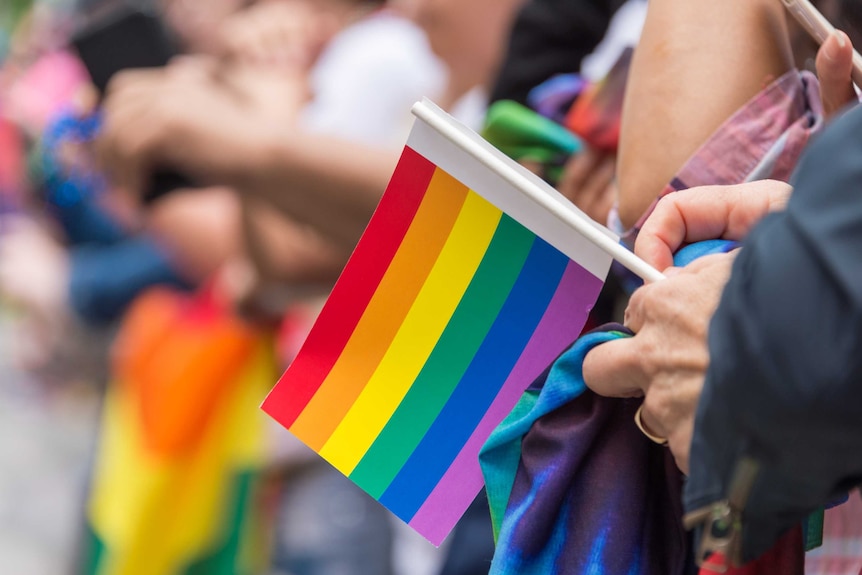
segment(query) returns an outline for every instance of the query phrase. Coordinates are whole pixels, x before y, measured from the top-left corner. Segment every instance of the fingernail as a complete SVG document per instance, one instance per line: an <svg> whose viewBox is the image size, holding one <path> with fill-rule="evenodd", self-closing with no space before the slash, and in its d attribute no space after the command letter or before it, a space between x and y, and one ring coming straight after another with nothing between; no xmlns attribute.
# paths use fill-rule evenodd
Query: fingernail
<svg viewBox="0 0 862 575"><path fill-rule="evenodd" d="M847 45L847 39L846 34L841 31L837 30L833 33L839 45L842 49Z"/></svg>
<svg viewBox="0 0 862 575"><path fill-rule="evenodd" d="M833 62L840 58L840 53L846 44L846 40L839 31L835 31L832 35L836 42L831 42L827 39L822 48L822 52L828 61Z"/></svg>

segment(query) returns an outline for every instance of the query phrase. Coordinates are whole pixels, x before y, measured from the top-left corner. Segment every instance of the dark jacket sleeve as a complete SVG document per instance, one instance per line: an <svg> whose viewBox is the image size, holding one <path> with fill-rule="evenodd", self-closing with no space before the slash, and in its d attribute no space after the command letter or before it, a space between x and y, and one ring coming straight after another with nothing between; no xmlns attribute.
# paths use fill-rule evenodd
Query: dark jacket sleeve
<svg viewBox="0 0 862 575"><path fill-rule="evenodd" d="M710 364L697 414L691 457L691 474L685 491L686 509L691 511L727 497L729 481L740 458L751 457L761 468L743 513L743 558L750 559L766 551L781 533L824 504L862 482L862 108L857 108L836 121L806 152L794 177L795 190L785 212L767 217L746 240L709 330Z"/></svg>
<svg viewBox="0 0 862 575"><path fill-rule="evenodd" d="M604 37L614 13L624 4L624 0L528 0L517 16L510 38L510 44L491 97L492 101L508 99L525 104L528 92L537 85L557 74L577 72L584 57L590 54Z"/></svg>

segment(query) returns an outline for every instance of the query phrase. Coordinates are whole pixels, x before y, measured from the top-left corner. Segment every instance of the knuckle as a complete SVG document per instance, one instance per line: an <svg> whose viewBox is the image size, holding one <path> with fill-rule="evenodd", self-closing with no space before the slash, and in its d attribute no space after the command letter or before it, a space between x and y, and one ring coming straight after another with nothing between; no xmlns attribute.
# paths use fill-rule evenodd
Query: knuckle
<svg viewBox="0 0 862 575"><path fill-rule="evenodd" d="M647 341L643 341L637 357L638 368L641 373L643 373L647 380L651 384L656 381L663 370L661 363L659 360L661 351L655 341L648 339Z"/></svg>
<svg viewBox="0 0 862 575"><path fill-rule="evenodd" d="M675 217L679 210L678 205L678 193L671 193L660 198L644 227L653 230L662 229L667 226L669 220L677 219Z"/></svg>
<svg viewBox="0 0 862 575"><path fill-rule="evenodd" d="M643 412L648 415L651 420L658 422L662 422L666 420L671 407L666 394L662 393L651 388L645 397L643 405Z"/></svg>
<svg viewBox="0 0 862 575"><path fill-rule="evenodd" d="M645 307L650 296L651 286L643 286L635 291L630 298L627 307L627 311L638 312Z"/></svg>
<svg viewBox="0 0 862 575"><path fill-rule="evenodd" d="M676 203L677 193L669 193L669 194L662 196L658 201L655 208L654 213L658 211L664 211L670 209L674 207Z"/></svg>

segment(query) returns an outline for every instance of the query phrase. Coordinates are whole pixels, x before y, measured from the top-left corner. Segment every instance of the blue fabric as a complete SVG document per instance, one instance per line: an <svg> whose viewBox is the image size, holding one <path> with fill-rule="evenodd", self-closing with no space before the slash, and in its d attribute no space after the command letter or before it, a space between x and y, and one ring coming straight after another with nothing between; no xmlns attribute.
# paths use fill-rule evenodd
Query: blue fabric
<svg viewBox="0 0 862 575"><path fill-rule="evenodd" d="M674 256L674 265L678 267L685 267L697 259L704 256L716 254L727 253L740 247L739 242L718 239L714 240L708 240L687 245L679 250Z"/></svg>
<svg viewBox="0 0 862 575"><path fill-rule="evenodd" d="M523 395L519 404L490 437L480 455L498 545L491 569L491 575L682 575L695 569L690 559L689 537L682 527L682 476L668 450L649 441L636 427L632 418L642 400L602 398L586 388L582 369L585 356L594 347L632 334L620 325L608 325L578 339ZM680 251L674 264L683 265L703 255L726 252L737 247L733 242L718 241L691 245Z"/></svg>
<svg viewBox="0 0 862 575"><path fill-rule="evenodd" d="M106 184L102 176L84 166L64 167L59 159L64 145L84 145L95 137L101 125L99 115L81 118L67 113L58 117L46 130L41 143L42 174L46 200L53 214L65 232L70 254L69 300L74 311L84 320L93 323L108 323L118 318L137 295L153 285L165 285L183 288L191 287L175 270L165 250L151 237L144 235L132 235L122 228L100 204L100 199L106 191Z"/></svg>
<svg viewBox="0 0 862 575"><path fill-rule="evenodd" d="M41 173L46 200L53 214L62 227L69 245L85 244L111 244L121 240L127 234L99 205L99 198L105 193L106 185L103 177L86 165L74 164L66 167L60 159L66 146L84 146L94 139L100 127L100 118L96 115L81 118L66 112L50 124L43 135L40 147Z"/></svg>
<svg viewBox="0 0 862 575"><path fill-rule="evenodd" d="M118 318L137 295L149 287L156 285L166 285L184 289L191 287L175 273L165 253L152 238L144 236L126 238L112 245L89 245L79 246L71 250L69 296L72 307L82 318L93 323L108 323Z"/></svg>
<svg viewBox="0 0 862 575"><path fill-rule="evenodd" d="M506 502L490 574L557 574L662 575L686 573L686 535L679 524L681 479L665 449L650 442L633 425L633 415L641 400L613 400L599 397L588 390L583 382L582 367L584 357L594 346L630 335L622 326L607 326L579 339L526 393L529 408L515 411L494 433L480 455L493 508L499 508L500 499Z"/></svg>

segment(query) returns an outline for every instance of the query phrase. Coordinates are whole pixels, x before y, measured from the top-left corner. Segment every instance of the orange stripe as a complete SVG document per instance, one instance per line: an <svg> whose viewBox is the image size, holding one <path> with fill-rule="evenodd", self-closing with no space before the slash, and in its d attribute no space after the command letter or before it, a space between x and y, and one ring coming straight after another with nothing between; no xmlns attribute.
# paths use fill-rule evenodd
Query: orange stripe
<svg viewBox="0 0 862 575"><path fill-rule="evenodd" d="M113 346L113 361L114 373L121 381L128 381L143 371L156 353L162 341L169 335L178 311L179 304L172 291L161 288L155 288L140 295L127 312L121 329Z"/></svg>
<svg viewBox="0 0 862 575"><path fill-rule="evenodd" d="M251 354L262 337L227 311L212 309L200 295L192 296L157 290L143 295L135 304L118 338L118 364L129 398L135 405L145 446L154 456L177 457L191 450L204 432L216 406L228 389L235 384L236 374L249 362Z"/></svg>
<svg viewBox="0 0 862 575"><path fill-rule="evenodd" d="M466 187L445 172L437 168L421 205L397 253L349 341L324 382L290 430L313 449L319 452L360 394L385 354L423 285L447 239L460 211L468 191Z"/></svg>
<svg viewBox="0 0 862 575"><path fill-rule="evenodd" d="M173 333L162 342L162 349L151 360L147 367L132 384L137 386L140 418L146 446L156 454L164 456L179 456L192 450L206 432L214 411L226 392L235 384L237 375L250 360L256 344L251 332L235 325L231 320L210 322L202 327L185 325L179 317Z"/></svg>

